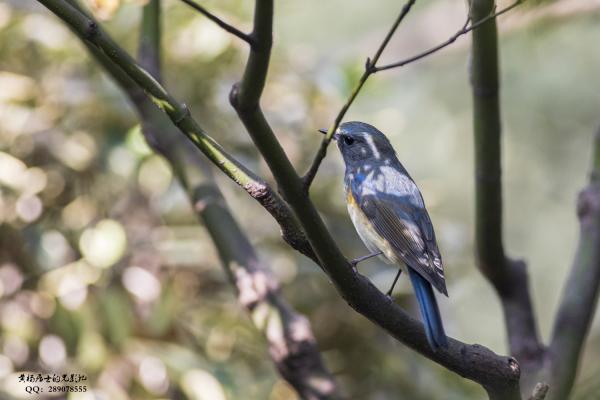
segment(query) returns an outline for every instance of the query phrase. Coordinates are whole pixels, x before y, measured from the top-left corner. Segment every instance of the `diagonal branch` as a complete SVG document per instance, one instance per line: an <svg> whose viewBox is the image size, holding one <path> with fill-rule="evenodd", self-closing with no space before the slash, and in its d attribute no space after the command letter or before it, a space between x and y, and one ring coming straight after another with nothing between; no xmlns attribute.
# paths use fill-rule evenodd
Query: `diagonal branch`
<svg viewBox="0 0 600 400"><path fill-rule="evenodd" d="M582 348L596 310L600 285L600 128L595 137L593 160L589 183L578 196L577 211L580 223L580 237L575 259L567 282L564 288L560 304L553 327L549 351L550 362L549 381L552 386L547 398L555 400L568 398L573 386L578 366Z"/></svg>
<svg viewBox="0 0 600 400"><path fill-rule="evenodd" d="M281 296L278 282L265 265L260 262L252 245L233 217L212 175L209 164L199 153L192 148L171 122L141 91L134 82L103 53L94 46L84 42L95 59L116 82L126 94L140 116L146 140L154 150L166 158L178 179L187 192L197 216L203 223L212 238L228 276L237 289L239 302L247 309L258 330L266 336L270 355L283 378L287 380L303 398L316 400L339 398L335 381L324 365L308 319L294 310ZM139 52L140 63L149 70L160 72L159 46L160 38L160 0L152 0L144 7ZM74 6L83 11L74 0L68 0ZM257 318L258 313L268 318Z"/></svg>
<svg viewBox="0 0 600 400"><path fill-rule="evenodd" d="M526 0L516 0L515 2L501 10L496 12L494 9L484 18L480 19L475 23L471 23L471 18L468 16L463 26L453 35L445 41L429 49L403 60L382 66L374 68L374 73L395 68L404 66L411 63L426 57L448 46L456 41L460 37L470 32L479 27L488 21L496 18L523 3Z"/></svg>
<svg viewBox="0 0 600 400"><path fill-rule="evenodd" d="M288 206L274 189L225 151L214 139L207 135L192 117L186 105L178 102L145 70L139 66L131 56L115 43L96 21L75 7L66 0L38 0L64 21L85 43L93 52L102 54L114 64L113 68L120 70L122 75L127 76L137 88L135 96L148 97L154 105L166 113L174 125L193 142L196 147L215 165L268 211L279 224L283 239L295 249L314 260L316 258L305 235Z"/></svg>
<svg viewBox="0 0 600 400"><path fill-rule="evenodd" d="M252 36L245 33L233 26L227 23L207 10L206 8L192 0L180 0L194 9L200 13L226 31L243 40L252 46L255 42Z"/></svg>
<svg viewBox="0 0 600 400"><path fill-rule="evenodd" d="M343 118L369 77L378 70L376 65L380 57L400 24L410 11L416 0L408 0L401 10L398 16L382 42L379 46L372 59L368 58L365 65L365 70L345 103L337 114L333 124L329 129L322 142L309 169L303 178L305 188L307 192L318 171L321 163L326 155L327 149L332 139L334 133L337 129Z"/></svg>
<svg viewBox="0 0 600 400"><path fill-rule="evenodd" d="M268 164L282 194L295 213L323 268L349 305L403 343L459 375L479 383L487 390L491 399L520 399L519 388L520 367L514 359L498 356L488 349L478 345L468 345L450 338L448 349L434 352L428 346L421 323L415 320L378 290L369 280L353 270L340 251L306 192L304 182L297 174L273 133L260 108L260 98L268 70L271 44L273 13L273 0L256 0L253 35L257 40L257 45L251 49L241 82L234 86L230 95L231 102L254 142Z"/></svg>
<svg viewBox="0 0 600 400"><path fill-rule="evenodd" d="M471 18L477 25L479 21L486 20L473 32L470 76L473 96L473 125L475 141L476 225L476 244L479 269L495 289L501 301L505 318L511 354L519 360L525 375L538 368L543 356L543 349L537 330L528 285L528 280L525 263L509 259L505 253L502 240L502 195L501 172L501 130L497 36L495 20L487 17L494 6L493 0L473 0L471 4ZM523 385L524 392L531 393L529 386L533 387L536 382L524 375L527 385Z"/></svg>

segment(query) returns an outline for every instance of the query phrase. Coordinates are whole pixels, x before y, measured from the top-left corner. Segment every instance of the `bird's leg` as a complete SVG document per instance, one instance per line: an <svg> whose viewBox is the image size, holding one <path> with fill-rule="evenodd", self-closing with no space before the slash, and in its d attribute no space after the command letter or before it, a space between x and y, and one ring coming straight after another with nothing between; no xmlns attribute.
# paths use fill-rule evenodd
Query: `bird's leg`
<svg viewBox="0 0 600 400"><path fill-rule="evenodd" d="M378 251L376 252L354 259L349 263L354 267L352 268L356 268L356 265L361 262L370 258L372 258L378 256L382 254L382 251Z"/></svg>
<svg viewBox="0 0 600 400"><path fill-rule="evenodd" d="M389 297L391 297L393 290L401 274L402 270L403 269L399 268L398 272L395 278L391 287L387 293L385 294Z"/></svg>

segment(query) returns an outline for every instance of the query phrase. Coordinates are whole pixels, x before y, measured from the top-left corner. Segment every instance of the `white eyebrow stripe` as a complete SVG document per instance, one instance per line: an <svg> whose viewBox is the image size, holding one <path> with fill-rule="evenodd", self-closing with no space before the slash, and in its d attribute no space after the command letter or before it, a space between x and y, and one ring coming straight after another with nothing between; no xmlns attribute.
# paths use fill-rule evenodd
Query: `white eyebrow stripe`
<svg viewBox="0 0 600 400"><path fill-rule="evenodd" d="M366 135L362 135L366 138L366 140L372 151L373 155L375 158L375 159L379 160L381 157L379 150L376 147L372 136L368 134L364 134Z"/></svg>

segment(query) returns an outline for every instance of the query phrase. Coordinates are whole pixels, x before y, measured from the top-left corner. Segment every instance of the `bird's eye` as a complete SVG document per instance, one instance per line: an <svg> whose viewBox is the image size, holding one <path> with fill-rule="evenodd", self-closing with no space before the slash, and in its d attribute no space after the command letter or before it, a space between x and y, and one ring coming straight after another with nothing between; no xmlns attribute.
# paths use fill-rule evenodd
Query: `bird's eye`
<svg viewBox="0 0 600 400"><path fill-rule="evenodd" d="M352 145L355 141L355 139L349 136L344 136L343 139L345 144L348 145Z"/></svg>

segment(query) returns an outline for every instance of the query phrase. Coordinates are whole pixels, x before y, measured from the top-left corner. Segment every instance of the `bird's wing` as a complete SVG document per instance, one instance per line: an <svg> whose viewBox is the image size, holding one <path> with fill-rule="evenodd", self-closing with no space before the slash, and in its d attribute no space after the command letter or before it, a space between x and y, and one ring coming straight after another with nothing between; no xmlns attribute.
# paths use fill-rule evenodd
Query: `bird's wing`
<svg viewBox="0 0 600 400"><path fill-rule="evenodd" d="M403 201L399 198L393 198L370 195L360 197L359 206L366 215L379 235L388 241L392 247L396 255L428 281L442 293L447 294L441 257L436 242L432 224L426 210L408 202Z"/></svg>

